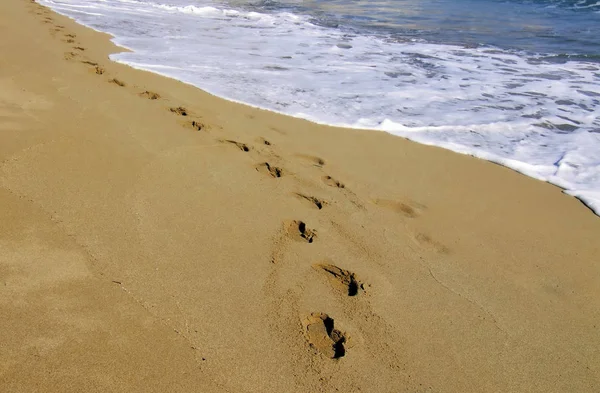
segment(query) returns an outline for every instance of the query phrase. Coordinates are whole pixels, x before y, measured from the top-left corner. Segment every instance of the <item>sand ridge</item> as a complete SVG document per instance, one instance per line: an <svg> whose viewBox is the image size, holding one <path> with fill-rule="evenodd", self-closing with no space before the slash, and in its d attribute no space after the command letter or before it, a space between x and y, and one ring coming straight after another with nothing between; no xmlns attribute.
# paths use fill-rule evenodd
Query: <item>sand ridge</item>
<svg viewBox="0 0 600 393"><path fill-rule="evenodd" d="M30 1L8 0L0 5L0 27L5 33L0 64L0 188L2 223L0 235L0 281L4 289L0 374L0 391L200 391L205 392L286 391L333 392L597 391L600 384L598 272L600 221L577 201L553 187L492 164L378 133L325 127L218 99L190 86L108 61L107 55L117 50L104 35L84 28Z"/></svg>

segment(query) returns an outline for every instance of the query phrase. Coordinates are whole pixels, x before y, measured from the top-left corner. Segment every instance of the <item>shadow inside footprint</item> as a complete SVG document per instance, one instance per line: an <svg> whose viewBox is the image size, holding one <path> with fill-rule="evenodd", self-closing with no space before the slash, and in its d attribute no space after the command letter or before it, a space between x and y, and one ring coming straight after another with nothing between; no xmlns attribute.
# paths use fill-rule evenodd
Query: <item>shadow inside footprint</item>
<svg viewBox="0 0 600 393"><path fill-rule="evenodd" d="M324 313L311 313L303 322L305 329L307 339L310 345L316 349L328 358L335 359L343 357L346 351L344 345L347 341L347 335L334 327L334 320Z"/></svg>
<svg viewBox="0 0 600 393"><path fill-rule="evenodd" d="M326 273L329 280L333 287L345 293L349 296L356 296L359 292L359 290L364 290L364 285L359 281L354 273L331 264L314 264L313 269Z"/></svg>
<svg viewBox="0 0 600 393"><path fill-rule="evenodd" d="M281 168L270 165L268 162L264 162L266 163L259 164L256 168L257 171L268 174L273 177L278 178L282 177L284 173L283 169Z"/></svg>
<svg viewBox="0 0 600 393"><path fill-rule="evenodd" d="M319 157L305 154L297 154L298 157L305 159L311 162L314 166L321 167L325 165L325 160Z"/></svg>
<svg viewBox="0 0 600 393"><path fill-rule="evenodd" d="M192 121L190 124L191 127L197 131L201 131L205 128L204 124L201 123L197 121Z"/></svg>
<svg viewBox="0 0 600 393"><path fill-rule="evenodd" d="M139 94L142 97L152 100L156 100L160 98L160 94L149 91L145 91Z"/></svg>
<svg viewBox="0 0 600 393"><path fill-rule="evenodd" d="M109 79L109 83L112 83L117 85L121 87L125 87L123 86L127 85L123 82L115 78L114 78L110 80Z"/></svg>
<svg viewBox="0 0 600 393"><path fill-rule="evenodd" d="M305 241L309 243L313 243L317 236L316 231L309 229L303 221L298 221L296 220L291 222L288 226L288 233L291 237L296 239Z"/></svg>
<svg viewBox="0 0 600 393"><path fill-rule="evenodd" d="M322 179L325 184L332 187L343 188L345 188L345 185L330 176L323 176Z"/></svg>
<svg viewBox="0 0 600 393"><path fill-rule="evenodd" d="M319 209L319 210L323 208L327 203L326 201L318 199L318 198L311 196L305 195L301 193L295 193L296 196L300 199L308 202Z"/></svg>
<svg viewBox="0 0 600 393"><path fill-rule="evenodd" d="M186 116L188 115L187 110L183 107L175 107L169 109L171 112L181 116Z"/></svg>
<svg viewBox="0 0 600 393"><path fill-rule="evenodd" d="M245 152L249 152L250 150L250 149L246 144L232 140L224 140L221 142L233 144L238 147L241 151Z"/></svg>

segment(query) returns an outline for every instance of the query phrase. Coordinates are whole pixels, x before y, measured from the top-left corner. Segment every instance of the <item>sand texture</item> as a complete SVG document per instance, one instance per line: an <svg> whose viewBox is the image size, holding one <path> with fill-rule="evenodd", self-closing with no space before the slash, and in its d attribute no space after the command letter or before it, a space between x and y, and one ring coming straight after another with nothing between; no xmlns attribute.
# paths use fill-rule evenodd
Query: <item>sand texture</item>
<svg viewBox="0 0 600 393"><path fill-rule="evenodd" d="M110 62L107 55L118 51L106 35L87 29L28 0L1 0L0 5L0 392L420 392L600 392L600 220L582 204L557 188L487 162L381 133L326 127L221 100L189 85Z"/></svg>

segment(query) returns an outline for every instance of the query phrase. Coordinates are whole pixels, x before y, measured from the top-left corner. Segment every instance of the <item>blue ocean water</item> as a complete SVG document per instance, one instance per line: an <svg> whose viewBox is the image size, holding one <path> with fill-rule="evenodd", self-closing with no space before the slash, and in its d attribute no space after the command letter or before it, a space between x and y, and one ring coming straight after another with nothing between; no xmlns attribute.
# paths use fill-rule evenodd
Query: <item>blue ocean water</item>
<svg viewBox="0 0 600 393"><path fill-rule="evenodd" d="M430 0L405 0L367 1L333 0L299 1L287 0L235 1L224 3L266 12L285 10L297 14L311 15L315 24L354 31L358 33L378 34L402 40L416 38L434 43L477 46L487 45L505 49L513 49L534 52L581 56L600 60L600 0L569 1L565 0L458 0L454 1Z"/></svg>
<svg viewBox="0 0 600 393"><path fill-rule="evenodd" d="M90 27L114 35L116 43L133 51L112 56L113 60L182 80L225 98L327 124L378 130L497 162L531 176L559 185L600 214L600 0L380 0L366 1L336 0L259 0L37 0L41 3Z"/></svg>

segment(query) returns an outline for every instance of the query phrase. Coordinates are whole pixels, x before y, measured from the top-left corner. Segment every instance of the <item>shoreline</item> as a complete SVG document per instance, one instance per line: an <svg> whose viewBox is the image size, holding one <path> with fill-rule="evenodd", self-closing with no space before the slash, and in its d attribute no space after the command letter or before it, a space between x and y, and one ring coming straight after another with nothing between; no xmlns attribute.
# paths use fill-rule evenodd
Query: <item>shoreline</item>
<svg viewBox="0 0 600 393"><path fill-rule="evenodd" d="M201 86L192 82L179 79L166 73L142 67L137 67L126 61L120 61L112 56L124 52L135 52L135 50L118 43L119 38L106 31L99 30L89 25L78 22L75 18L57 11L53 11L81 25L98 32L109 36L111 41L119 50L110 54L109 59L114 62L139 70L156 74L191 86L200 89L216 98L281 115L308 121L315 124L323 126L358 130L363 131L376 131L386 133L422 144L442 148L447 150L504 166L514 171L537 180L551 184L559 188L566 194L578 200L591 210L593 214L600 216L600 200L595 197L593 191L587 190L580 190L575 187L569 188L569 180L558 177L559 167L555 167L555 174L547 174L545 169L541 170L536 168L544 164L534 164L499 155L491 151L479 150L470 146L451 141L433 141L423 137L419 132L413 130L406 132L395 130L390 126L377 128L350 124L335 124L317 120L308 115L294 115L231 98L206 90ZM411 138L410 133L415 134ZM456 126L460 128L465 126Z"/></svg>
<svg viewBox="0 0 600 393"><path fill-rule="evenodd" d="M507 167L383 133L326 126L221 99L188 84L108 60L116 48L107 34L94 31L31 1L7 0L0 5L0 29L5 38L0 47L0 147L0 248L1 328L0 390L13 392L50 391L312 392L405 391L458 392L472 391L595 392L600 386L600 310L598 269L600 222L585 206L553 185L517 174Z"/></svg>

